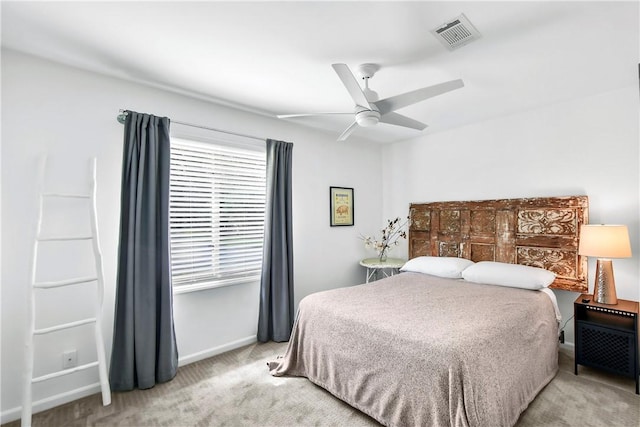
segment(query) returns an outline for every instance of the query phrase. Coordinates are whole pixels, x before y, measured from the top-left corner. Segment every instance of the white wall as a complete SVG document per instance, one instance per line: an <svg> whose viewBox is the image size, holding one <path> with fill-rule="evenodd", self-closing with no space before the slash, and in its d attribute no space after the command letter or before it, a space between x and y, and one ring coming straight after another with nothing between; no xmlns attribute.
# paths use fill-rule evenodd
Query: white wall
<svg viewBox="0 0 640 427"><path fill-rule="evenodd" d="M639 112L638 87L635 86L500 118L387 146L383 151L384 165L384 212L388 214L408 208L409 203L420 202L576 195L589 195L590 223L621 223L629 226L633 258L614 260L614 267L618 298L639 300L640 239L639 208ZM578 293L555 291L565 321L573 314L573 303ZM589 259L589 284L592 292L595 262ZM573 322L568 322L566 332L566 341L573 343Z"/></svg>
<svg viewBox="0 0 640 427"><path fill-rule="evenodd" d="M119 217L119 196L123 127L115 120L120 108L166 116L174 119L247 134L293 142L294 264L296 301L315 291L364 282L364 271L356 262L366 255L358 232L367 233L380 228L381 208L380 146L353 139L348 143L337 143L333 134L310 131L283 121L236 110L195 99L67 67L11 51L2 50L2 284L1 288L2 330L0 407L3 423L19 417L26 298L35 214L35 167L38 154L49 152L52 163L49 185L63 184L82 191L87 158L98 157L98 217L107 285L104 310L104 329L107 354L111 349ZM259 287L254 283L175 296L175 323L181 363L193 361L256 339ZM89 371L34 386L34 399L37 411L96 391L97 372ZM81 332L81 342L74 342L71 334L45 340L36 346L36 375L60 369L62 352L76 347L81 364L92 356L91 333ZM329 227L328 197L330 185L355 187L355 227ZM39 315L39 326L82 315L87 309L86 304L78 303L79 290L64 295L60 298L47 298ZM63 275L62 263L69 258L58 253L47 269L54 275ZM85 265L88 259L86 249L73 254L74 267ZM77 217L72 216L51 222L56 227L68 227Z"/></svg>

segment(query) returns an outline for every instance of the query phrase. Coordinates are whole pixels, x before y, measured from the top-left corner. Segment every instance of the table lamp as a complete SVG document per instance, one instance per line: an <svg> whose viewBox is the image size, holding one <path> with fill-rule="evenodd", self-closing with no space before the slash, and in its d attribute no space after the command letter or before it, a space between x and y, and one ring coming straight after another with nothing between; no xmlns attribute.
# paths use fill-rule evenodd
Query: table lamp
<svg viewBox="0 0 640 427"><path fill-rule="evenodd" d="M580 231L580 239L578 253L581 255L597 257L596 273L593 297L594 301L600 303L613 305L617 304L617 298L612 263L612 258L627 258L632 256L627 226L623 225L582 225Z"/></svg>

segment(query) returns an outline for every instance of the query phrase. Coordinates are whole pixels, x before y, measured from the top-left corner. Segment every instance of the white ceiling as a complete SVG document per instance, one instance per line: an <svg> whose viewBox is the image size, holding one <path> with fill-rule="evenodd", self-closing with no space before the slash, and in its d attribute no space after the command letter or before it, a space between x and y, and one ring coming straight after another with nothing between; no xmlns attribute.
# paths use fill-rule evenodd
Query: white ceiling
<svg viewBox="0 0 640 427"><path fill-rule="evenodd" d="M465 87L398 111L430 126L421 133L434 132L592 94L638 84L639 34L639 2L486 2L480 1L364 2L17 2L1 1L3 46L93 71L153 85L269 115L324 111L351 111L354 104L330 64L344 61L354 72L357 65L367 62L382 65L369 85L383 98L460 77ZM429 32L463 12L481 33L482 38L450 53ZM416 137L421 132L381 123L371 128L357 130L355 134L381 143ZM302 125L325 128L338 135L351 123L352 117L288 119Z"/></svg>

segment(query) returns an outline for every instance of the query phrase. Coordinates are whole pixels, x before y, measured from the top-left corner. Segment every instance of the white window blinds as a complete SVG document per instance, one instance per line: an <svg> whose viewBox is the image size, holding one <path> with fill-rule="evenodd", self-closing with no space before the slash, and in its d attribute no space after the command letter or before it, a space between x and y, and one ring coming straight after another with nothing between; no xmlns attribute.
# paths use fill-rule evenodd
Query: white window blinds
<svg viewBox="0 0 640 427"><path fill-rule="evenodd" d="M172 137L171 142L170 209L171 261L174 288L201 288L227 285L260 279L263 243L266 181L266 163L264 145L259 149L196 141Z"/></svg>

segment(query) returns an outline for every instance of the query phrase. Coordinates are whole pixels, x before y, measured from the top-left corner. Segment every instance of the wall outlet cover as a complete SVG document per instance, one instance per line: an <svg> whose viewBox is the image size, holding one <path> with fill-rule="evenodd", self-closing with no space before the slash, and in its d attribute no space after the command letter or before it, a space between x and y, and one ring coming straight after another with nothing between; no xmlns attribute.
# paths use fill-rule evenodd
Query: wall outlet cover
<svg viewBox="0 0 640 427"><path fill-rule="evenodd" d="M67 369L72 368L77 366L77 351L75 350L68 350L70 351L65 351L63 354L63 369Z"/></svg>

